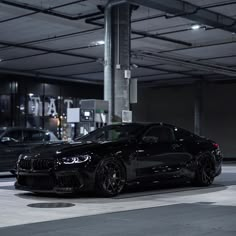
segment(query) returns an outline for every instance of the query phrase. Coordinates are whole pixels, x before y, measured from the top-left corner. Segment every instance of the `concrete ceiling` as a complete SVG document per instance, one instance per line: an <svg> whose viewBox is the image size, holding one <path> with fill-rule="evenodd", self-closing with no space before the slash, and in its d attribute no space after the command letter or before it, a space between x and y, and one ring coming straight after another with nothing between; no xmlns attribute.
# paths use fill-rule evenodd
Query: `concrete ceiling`
<svg viewBox="0 0 236 236"><path fill-rule="evenodd" d="M107 1L103 0L82 0L78 1L72 0L8 0L0 1L0 60L0 73L10 73L32 75L58 79L99 83L103 83L103 56L104 46L95 43L104 39L103 14L98 6L104 6ZM131 45L132 49L132 77L144 83L182 82L190 83L200 78L212 80L236 79L236 34L229 31L225 28L218 28L211 25L201 24L198 30L191 29L191 25L199 23L184 18L184 14L180 16L157 10L144 7L140 7L132 13L132 31L145 33L145 37L133 33ZM187 2L197 5L202 9L206 9L229 16L236 21L236 1L214 0L188 0ZM90 21L92 16L101 16L100 19ZM165 37L161 39L157 37Z"/></svg>

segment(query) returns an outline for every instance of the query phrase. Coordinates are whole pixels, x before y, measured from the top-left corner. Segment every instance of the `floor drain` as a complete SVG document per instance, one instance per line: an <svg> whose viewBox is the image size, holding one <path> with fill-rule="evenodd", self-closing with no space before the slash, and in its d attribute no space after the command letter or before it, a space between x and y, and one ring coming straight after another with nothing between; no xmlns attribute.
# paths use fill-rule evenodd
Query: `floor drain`
<svg viewBox="0 0 236 236"><path fill-rule="evenodd" d="M30 204L26 205L29 207L38 208L62 208L71 207L75 206L75 204L69 203L58 202L56 203L38 203Z"/></svg>

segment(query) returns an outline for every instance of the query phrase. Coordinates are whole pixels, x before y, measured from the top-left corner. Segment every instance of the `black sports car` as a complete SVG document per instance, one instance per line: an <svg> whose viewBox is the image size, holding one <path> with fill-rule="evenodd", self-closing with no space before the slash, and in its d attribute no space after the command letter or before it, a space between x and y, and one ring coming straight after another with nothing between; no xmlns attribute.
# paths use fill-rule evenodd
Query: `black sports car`
<svg viewBox="0 0 236 236"><path fill-rule="evenodd" d="M43 149L37 148L30 153L21 155L18 160L17 167L17 179L15 186L17 189L35 192L46 192L69 193L94 190L100 195L109 197L114 196L120 193L126 185L133 184L147 184L161 182L161 181L182 179L185 181L191 181L193 185L204 186L211 185L215 177L221 173L222 156L218 144L213 141L200 137L183 129L170 125L162 123L154 124L143 124L133 123L131 124L121 124L111 125L98 129L79 139L74 144L61 144L49 145Z"/></svg>

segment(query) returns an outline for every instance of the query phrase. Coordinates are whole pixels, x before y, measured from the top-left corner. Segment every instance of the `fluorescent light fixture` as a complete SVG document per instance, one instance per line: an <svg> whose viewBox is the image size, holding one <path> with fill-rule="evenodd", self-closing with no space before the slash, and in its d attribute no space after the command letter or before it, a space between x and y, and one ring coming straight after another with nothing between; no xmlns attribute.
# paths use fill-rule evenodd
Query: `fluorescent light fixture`
<svg viewBox="0 0 236 236"><path fill-rule="evenodd" d="M96 42L96 45L104 45L105 44L104 40L100 40Z"/></svg>
<svg viewBox="0 0 236 236"><path fill-rule="evenodd" d="M104 45L105 44L104 40L100 40L92 42L88 45L93 46L97 46Z"/></svg>
<svg viewBox="0 0 236 236"><path fill-rule="evenodd" d="M27 94L31 97L35 95L32 93Z"/></svg>
<svg viewBox="0 0 236 236"><path fill-rule="evenodd" d="M191 26L192 31L193 30L197 30L200 29L201 26L199 24L195 24Z"/></svg>

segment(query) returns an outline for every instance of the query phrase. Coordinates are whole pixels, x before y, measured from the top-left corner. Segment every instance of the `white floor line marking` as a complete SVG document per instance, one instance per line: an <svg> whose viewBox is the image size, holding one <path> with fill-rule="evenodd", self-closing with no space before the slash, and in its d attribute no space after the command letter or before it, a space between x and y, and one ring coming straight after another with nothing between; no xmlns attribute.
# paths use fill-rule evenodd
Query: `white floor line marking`
<svg viewBox="0 0 236 236"><path fill-rule="evenodd" d="M0 187L11 186L13 186L15 181L10 181L12 182L0 182Z"/></svg>

